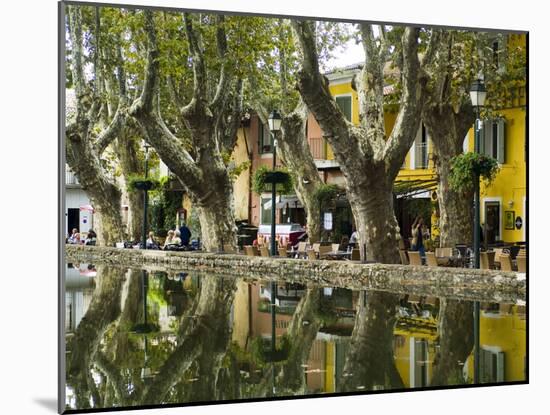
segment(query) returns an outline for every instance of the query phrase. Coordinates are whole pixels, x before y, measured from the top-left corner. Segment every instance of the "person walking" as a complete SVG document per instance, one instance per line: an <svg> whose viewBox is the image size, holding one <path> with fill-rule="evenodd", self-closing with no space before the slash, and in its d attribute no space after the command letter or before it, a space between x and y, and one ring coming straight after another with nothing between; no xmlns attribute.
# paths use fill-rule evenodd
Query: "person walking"
<svg viewBox="0 0 550 415"><path fill-rule="evenodd" d="M412 240L412 251L419 251L421 256L421 257L425 257L425 253L424 240L423 242L425 236L423 232L423 226L424 222L422 216L418 216L413 223L411 231L413 239Z"/></svg>

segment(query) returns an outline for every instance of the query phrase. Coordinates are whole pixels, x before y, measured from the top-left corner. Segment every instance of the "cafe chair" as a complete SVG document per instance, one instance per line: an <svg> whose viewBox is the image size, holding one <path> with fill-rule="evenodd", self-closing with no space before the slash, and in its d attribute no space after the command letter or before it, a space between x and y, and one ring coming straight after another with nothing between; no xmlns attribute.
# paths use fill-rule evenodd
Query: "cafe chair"
<svg viewBox="0 0 550 415"><path fill-rule="evenodd" d="M320 246L319 249L319 258L321 259L325 258L328 254L332 252L332 247L330 246Z"/></svg>
<svg viewBox="0 0 550 415"><path fill-rule="evenodd" d="M233 245L229 244L223 244L223 252L226 253L237 253Z"/></svg>
<svg viewBox="0 0 550 415"><path fill-rule="evenodd" d="M264 257L269 257L270 255L269 249L264 245L263 244L260 248L261 256Z"/></svg>
<svg viewBox="0 0 550 415"><path fill-rule="evenodd" d="M500 255L500 269L503 271L513 271L512 265L512 261L510 255L511 254L503 253L501 254Z"/></svg>
<svg viewBox="0 0 550 415"><path fill-rule="evenodd" d="M419 266L422 265L422 261L421 259L420 252L418 251L407 251L410 264L411 265Z"/></svg>
<svg viewBox="0 0 550 415"><path fill-rule="evenodd" d="M517 258L516 256L516 260L518 272L522 273L526 273L527 262L527 258L525 255L521 255L518 254Z"/></svg>
<svg viewBox="0 0 550 415"><path fill-rule="evenodd" d="M405 250L401 250L401 248L399 252L400 254L401 264L404 265L409 265L409 260L407 255L407 251Z"/></svg>
<svg viewBox="0 0 550 415"><path fill-rule="evenodd" d="M429 267L438 267L438 263L434 252L427 252L425 253L426 257L426 262Z"/></svg>
<svg viewBox="0 0 550 415"><path fill-rule="evenodd" d="M496 253L493 251L488 251L486 252L481 252L480 255L480 269L494 269L495 267L495 257Z"/></svg>

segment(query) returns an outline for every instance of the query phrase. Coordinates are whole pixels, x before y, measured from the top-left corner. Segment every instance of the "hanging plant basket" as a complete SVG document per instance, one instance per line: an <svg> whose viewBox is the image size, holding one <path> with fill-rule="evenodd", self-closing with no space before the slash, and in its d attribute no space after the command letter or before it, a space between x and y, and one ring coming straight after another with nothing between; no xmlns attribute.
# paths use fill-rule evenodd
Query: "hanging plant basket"
<svg viewBox="0 0 550 415"><path fill-rule="evenodd" d="M476 174L489 185L495 178L499 171L499 166L497 160L488 156L474 152L467 152L454 157L451 161L451 171L449 179L450 185L455 191L467 192L473 190L474 180Z"/></svg>
<svg viewBox="0 0 550 415"><path fill-rule="evenodd" d="M324 204L334 201L338 198L339 194L346 192L338 186L334 184L321 184L315 191L314 196L320 204Z"/></svg>
<svg viewBox="0 0 550 415"><path fill-rule="evenodd" d="M275 183L277 192L284 194L290 194L294 192L293 187L293 180L291 175L287 170L283 169L270 170L266 166L262 166L254 172L253 181L253 191L258 194L271 191L272 189L272 184Z"/></svg>
<svg viewBox="0 0 550 415"><path fill-rule="evenodd" d="M147 191L155 189L159 186L159 181L154 179L141 177L131 177L128 181L128 191Z"/></svg>

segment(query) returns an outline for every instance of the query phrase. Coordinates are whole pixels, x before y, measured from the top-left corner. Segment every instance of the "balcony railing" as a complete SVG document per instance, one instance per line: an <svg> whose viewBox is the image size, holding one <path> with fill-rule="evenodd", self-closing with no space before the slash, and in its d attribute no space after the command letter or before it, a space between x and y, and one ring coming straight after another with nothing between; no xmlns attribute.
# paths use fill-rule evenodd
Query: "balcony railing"
<svg viewBox="0 0 550 415"><path fill-rule="evenodd" d="M74 172L71 171L69 167L66 167L66 171L65 172L66 176L66 180L65 181L66 185L79 185L78 179L77 178Z"/></svg>
<svg viewBox="0 0 550 415"><path fill-rule="evenodd" d="M326 144L325 140L321 137L309 137L308 139L310 150L314 160L326 160Z"/></svg>

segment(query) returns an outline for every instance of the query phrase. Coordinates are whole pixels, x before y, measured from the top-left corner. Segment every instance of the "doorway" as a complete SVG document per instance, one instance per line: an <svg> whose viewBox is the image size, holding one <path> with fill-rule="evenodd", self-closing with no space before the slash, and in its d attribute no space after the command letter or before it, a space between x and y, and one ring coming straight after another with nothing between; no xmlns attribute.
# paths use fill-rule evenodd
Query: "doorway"
<svg viewBox="0 0 550 415"><path fill-rule="evenodd" d="M485 223L487 239L487 244L493 244L497 242L502 240L502 236L500 233L500 203L496 201L486 201L485 204Z"/></svg>
<svg viewBox="0 0 550 415"><path fill-rule="evenodd" d="M67 233L69 236L72 232L72 229L76 228L80 231L80 221L79 208L68 208L67 221Z"/></svg>

